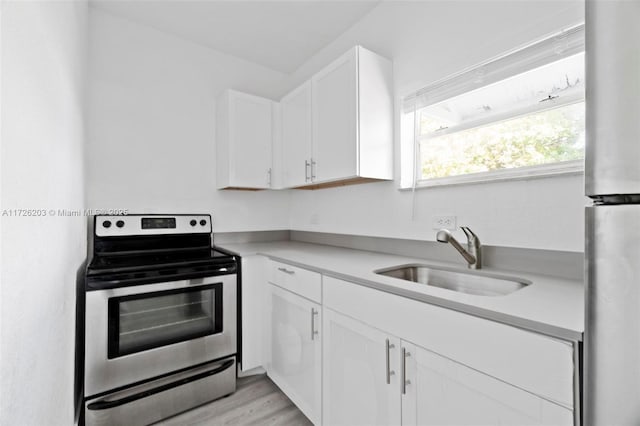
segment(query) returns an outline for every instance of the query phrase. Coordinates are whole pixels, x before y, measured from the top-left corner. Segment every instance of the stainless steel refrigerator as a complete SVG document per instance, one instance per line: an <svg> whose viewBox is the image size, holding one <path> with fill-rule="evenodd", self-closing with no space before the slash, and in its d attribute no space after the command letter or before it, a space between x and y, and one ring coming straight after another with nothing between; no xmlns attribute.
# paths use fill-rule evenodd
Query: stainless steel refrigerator
<svg viewBox="0 0 640 426"><path fill-rule="evenodd" d="M587 139L585 169L586 195L593 199L593 206L586 207L586 316L584 348L584 391L583 408L585 425L640 425L640 0L586 0L586 101Z"/></svg>

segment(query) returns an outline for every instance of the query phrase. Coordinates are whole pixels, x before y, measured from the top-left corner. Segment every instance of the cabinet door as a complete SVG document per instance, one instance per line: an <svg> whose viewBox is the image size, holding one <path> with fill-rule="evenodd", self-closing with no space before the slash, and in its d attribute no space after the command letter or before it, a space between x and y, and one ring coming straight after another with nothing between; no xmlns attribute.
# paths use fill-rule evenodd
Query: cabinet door
<svg viewBox="0 0 640 426"><path fill-rule="evenodd" d="M571 343L507 325L388 293L334 278L325 276L322 280L322 299L324 307L345 313L377 328L383 329L404 339L453 360L552 401L557 401L566 407L572 407L574 402L574 351Z"/></svg>
<svg viewBox="0 0 640 426"><path fill-rule="evenodd" d="M402 398L402 413L403 425L454 425L458 426L503 425L573 425L573 415L570 409L545 399L429 351L402 341L402 347L406 355L406 376L408 383Z"/></svg>
<svg viewBox="0 0 640 426"><path fill-rule="evenodd" d="M230 186L248 188L269 188L271 183L272 154L272 101L262 98L238 92L230 91L229 96L229 150L230 154L229 161Z"/></svg>
<svg viewBox="0 0 640 426"><path fill-rule="evenodd" d="M307 82L286 96L281 100L282 114L283 174L284 187L290 187L300 186L310 183L311 177L310 163L311 159L311 83Z"/></svg>
<svg viewBox="0 0 640 426"><path fill-rule="evenodd" d="M400 395L398 365L399 339L328 309L324 309L323 380L323 423L329 425L392 425L400 423Z"/></svg>
<svg viewBox="0 0 640 426"><path fill-rule="evenodd" d="M242 308L241 312L242 318L242 354L241 371L246 371L263 366L265 358L265 344L267 327L264 320L266 313L265 305L267 283L266 276L268 260L265 256L243 256L241 262L242 270L241 287L242 285L241 298Z"/></svg>
<svg viewBox="0 0 640 426"><path fill-rule="evenodd" d="M313 142L313 162L312 173L314 182L323 182L356 176L358 172L357 163L357 65L357 49L354 48L314 76L312 80Z"/></svg>
<svg viewBox="0 0 640 426"><path fill-rule="evenodd" d="M271 330L271 360L268 370L269 376L309 419L315 424L320 424L321 390L321 306L273 285L269 285L271 295L270 300L271 310L270 314Z"/></svg>

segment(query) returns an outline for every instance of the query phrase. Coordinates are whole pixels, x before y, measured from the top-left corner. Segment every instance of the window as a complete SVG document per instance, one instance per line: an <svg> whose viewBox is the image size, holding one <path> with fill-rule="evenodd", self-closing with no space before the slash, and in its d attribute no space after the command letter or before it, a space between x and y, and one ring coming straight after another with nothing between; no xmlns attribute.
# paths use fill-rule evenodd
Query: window
<svg viewBox="0 0 640 426"><path fill-rule="evenodd" d="M432 85L405 99L403 121L403 154L403 167L403 186L426 186L580 172L583 166L585 134L584 71L584 26L579 26L527 46Z"/></svg>

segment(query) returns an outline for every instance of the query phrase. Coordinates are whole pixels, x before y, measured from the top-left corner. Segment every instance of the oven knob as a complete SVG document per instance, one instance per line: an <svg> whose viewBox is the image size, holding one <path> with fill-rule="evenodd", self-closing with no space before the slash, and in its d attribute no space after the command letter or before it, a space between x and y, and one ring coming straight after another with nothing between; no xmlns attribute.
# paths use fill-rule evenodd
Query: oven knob
<svg viewBox="0 0 640 426"><path fill-rule="evenodd" d="M116 223L116 225L118 228L122 228L125 224L124 221L120 220L119 219Z"/></svg>
<svg viewBox="0 0 640 426"><path fill-rule="evenodd" d="M207 222L205 221L207 220L201 220L200 223L201 226L205 226Z"/></svg>
<svg viewBox="0 0 640 426"><path fill-rule="evenodd" d="M192 226L196 226L197 223L196 220L192 219L190 222L191 227Z"/></svg>
<svg viewBox="0 0 640 426"><path fill-rule="evenodd" d="M107 220L106 220L102 223L103 227L108 228L111 226L111 221Z"/></svg>

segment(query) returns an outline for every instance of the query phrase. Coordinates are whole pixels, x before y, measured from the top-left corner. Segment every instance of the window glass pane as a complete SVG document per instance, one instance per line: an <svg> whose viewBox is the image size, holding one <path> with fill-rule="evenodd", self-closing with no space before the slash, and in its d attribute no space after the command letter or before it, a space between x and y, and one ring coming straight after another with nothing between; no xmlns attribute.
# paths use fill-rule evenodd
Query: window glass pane
<svg viewBox="0 0 640 426"><path fill-rule="evenodd" d="M430 129L443 123L421 118L420 126L422 135L420 139L421 173L423 179L434 178L553 163L582 159L584 155L584 122L585 116L584 102L535 113L439 136L437 131L422 131L423 124Z"/></svg>
<svg viewBox="0 0 640 426"><path fill-rule="evenodd" d="M439 81L405 98L403 105L403 117L411 118L413 126L403 126L401 144L403 173L401 182L403 189L419 181L421 186L439 185L469 181L506 179L552 173L574 173L581 169L580 162L584 157L584 122L585 78L584 25L580 25L528 45ZM413 173L410 179L405 178L405 166ZM461 177L449 180L441 178ZM466 179L463 175L473 175Z"/></svg>

